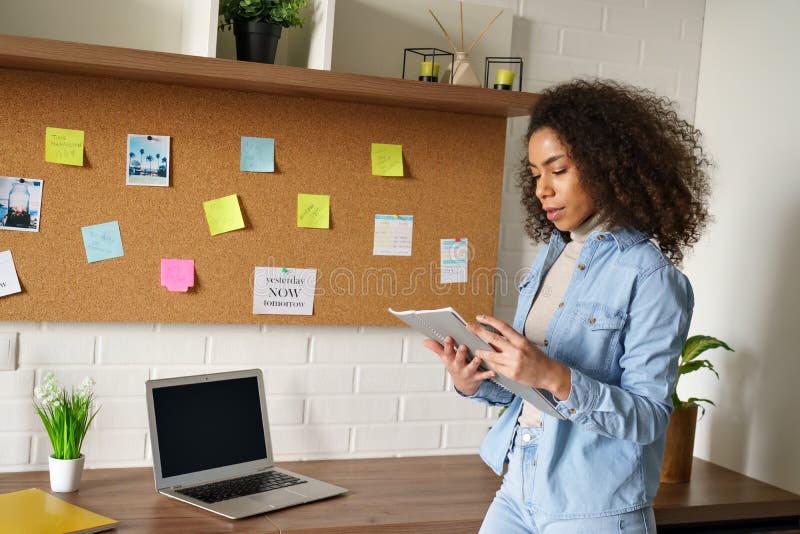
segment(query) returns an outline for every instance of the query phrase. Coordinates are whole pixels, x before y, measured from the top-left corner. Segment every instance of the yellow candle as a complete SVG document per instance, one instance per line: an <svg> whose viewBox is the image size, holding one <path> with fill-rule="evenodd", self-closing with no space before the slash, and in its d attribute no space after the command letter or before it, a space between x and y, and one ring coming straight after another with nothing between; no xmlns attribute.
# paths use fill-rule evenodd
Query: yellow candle
<svg viewBox="0 0 800 534"><path fill-rule="evenodd" d="M438 77L439 73L439 69L440 67L439 63L435 63L430 61L422 61L421 64L421 69L420 76L429 76Z"/></svg>
<svg viewBox="0 0 800 534"><path fill-rule="evenodd" d="M515 75L514 71L506 69L498 69L497 71L495 84L504 85L512 85Z"/></svg>

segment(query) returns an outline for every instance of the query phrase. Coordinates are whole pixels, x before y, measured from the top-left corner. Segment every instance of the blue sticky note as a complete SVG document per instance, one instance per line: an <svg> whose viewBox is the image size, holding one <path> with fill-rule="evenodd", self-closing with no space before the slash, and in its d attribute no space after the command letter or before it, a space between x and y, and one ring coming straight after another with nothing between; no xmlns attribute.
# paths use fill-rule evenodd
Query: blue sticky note
<svg viewBox="0 0 800 534"><path fill-rule="evenodd" d="M274 138L243 137L241 139L240 171L259 172L274 172Z"/></svg>
<svg viewBox="0 0 800 534"><path fill-rule="evenodd" d="M118 222L113 221L82 228L82 232L87 261L91 263L108 259L125 256L123 249Z"/></svg>

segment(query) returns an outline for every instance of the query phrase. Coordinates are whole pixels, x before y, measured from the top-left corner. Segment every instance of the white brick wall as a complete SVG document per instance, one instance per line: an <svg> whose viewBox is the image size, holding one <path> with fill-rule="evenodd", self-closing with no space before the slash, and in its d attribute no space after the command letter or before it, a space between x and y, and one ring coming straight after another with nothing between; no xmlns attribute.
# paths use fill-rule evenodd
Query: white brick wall
<svg viewBox="0 0 800 534"><path fill-rule="evenodd" d="M0 466L14 466L28 463L30 455L31 441L31 436L28 434L0 434Z"/></svg>
<svg viewBox="0 0 800 534"><path fill-rule="evenodd" d="M31 368L23 370L0 372L0 398L11 397L23 397L30 394L33 389L34 372Z"/></svg>
<svg viewBox="0 0 800 534"><path fill-rule="evenodd" d="M454 394L439 359L421 345L422 337L404 328L318 327L0 322L0 330L19 332L18 369L0 372L0 471L45 469L51 447L31 403L32 389L49 370L66 386L78 385L87 374L97 380L96 391L102 408L89 433L84 447L88 467L150 465L151 459L144 398L144 382L149 379L258 367L264 370L275 457L280 460L460 453L474 452L498 412ZM705 2L697 0L483 0L487 3L515 10L511 53L525 58L524 89L533 91L576 76L604 76L643 85L680 102L683 115L693 117ZM524 218L514 184L517 167L525 148L520 141L527 127L525 118L508 120L506 162L498 266L506 275L506 292L497 291L494 314L510 321L516 299L516 284L537 252L521 231Z"/></svg>
<svg viewBox="0 0 800 534"><path fill-rule="evenodd" d="M387 396L357 395L355 396L333 397L313 397L309 399L308 422L312 424L347 423L372 423L398 421L397 410L398 400L396 396Z"/></svg>
<svg viewBox="0 0 800 534"><path fill-rule="evenodd" d="M402 421L422 421L478 419L486 418L487 406L459 396L457 393L441 393L443 394L419 395L407 396L403 398Z"/></svg>
<svg viewBox="0 0 800 534"><path fill-rule="evenodd" d="M355 451L377 451L394 452L402 450L435 449L440 447L442 429L440 424L405 424L401 425L388 425L359 427L355 428Z"/></svg>

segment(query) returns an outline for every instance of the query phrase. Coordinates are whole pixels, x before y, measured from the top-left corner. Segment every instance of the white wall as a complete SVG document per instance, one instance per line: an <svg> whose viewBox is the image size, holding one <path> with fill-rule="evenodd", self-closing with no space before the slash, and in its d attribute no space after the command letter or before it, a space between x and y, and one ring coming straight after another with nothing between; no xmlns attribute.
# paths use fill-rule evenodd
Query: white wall
<svg viewBox="0 0 800 534"><path fill-rule="evenodd" d="M201 325L32 323L0 322L0 332L19 331L19 368L0 373L0 470L46 469L47 439L30 406L32 387L50 369L68 383L76 383L88 373L97 380L102 409L87 438L88 467L146 465L151 463L144 408L143 381L149 378L259 366L265 370L277 459L383 456L474 452L497 412L455 396L438 359L421 346L421 338L402 328L241 326ZM687 117L693 114L703 12L703 1L643 0L588 1L572 0L484 0L486 4L513 10L511 53L526 58L524 89L531 90L578 75L606 75L646 84L662 94L679 100ZM65 28L66 2L33 0L0 6L1 32L173 51L181 46L179 9L183 1L109 2L123 20L114 19L108 9L99 25L86 22L105 8L102 0L69 3L80 32ZM528 266L534 252L521 232L521 212L512 179L522 148L520 141L525 120L510 121L500 245L500 267L512 272ZM515 295L497 298L496 313L508 317ZM164 27L154 15L157 5L167 9L163 18L173 21ZM13 169L0 169L4 175L14 175Z"/></svg>
<svg viewBox="0 0 800 534"><path fill-rule="evenodd" d="M181 47L180 53L199 56L216 57L217 28L219 15L219 0L183 0L182 12Z"/></svg>
<svg viewBox="0 0 800 534"><path fill-rule="evenodd" d="M696 124L704 133L707 147L717 162L711 208L717 220L685 265L695 289L697 305L691 331L713 335L727 341L737 352L719 350L709 354L720 373L719 382L710 373L689 375L680 392L717 401L698 425L696 455L800 494L800 357L800 331L796 324L800 302L798 235L800 231L800 151L796 131L800 122L800 34L800 3L792 0L772 0L767 8L760 2L744 0L708 0L706 13L697 104Z"/></svg>
<svg viewBox="0 0 800 534"><path fill-rule="evenodd" d="M182 53L183 49L182 33L184 0L72 0L68 2L59 0L0 1L0 33L37 37L167 52ZM201 5L208 0L197 0Z"/></svg>

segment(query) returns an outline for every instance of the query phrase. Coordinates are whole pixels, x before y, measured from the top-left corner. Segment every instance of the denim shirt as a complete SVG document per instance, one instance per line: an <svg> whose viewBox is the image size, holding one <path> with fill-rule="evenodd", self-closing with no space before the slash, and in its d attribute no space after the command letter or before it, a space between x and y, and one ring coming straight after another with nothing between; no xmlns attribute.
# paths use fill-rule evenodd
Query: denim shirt
<svg viewBox="0 0 800 534"><path fill-rule="evenodd" d="M571 369L571 390L568 398L556 405L565 420L544 414L533 483L534 510L558 518L596 517L627 512L651 505L658 487L666 430L672 410L671 396L675 383L680 352L686 339L694 305L693 291L688 280L641 231L621 230L592 232L583 245L567 290L548 327L542 351ZM487 379L471 397L489 404L509 406L481 443L480 456L495 473L501 475L522 406L522 400ZM548 244L541 249L521 286L513 327L521 333L527 316L542 279L566 245L558 232L554 232Z"/></svg>

